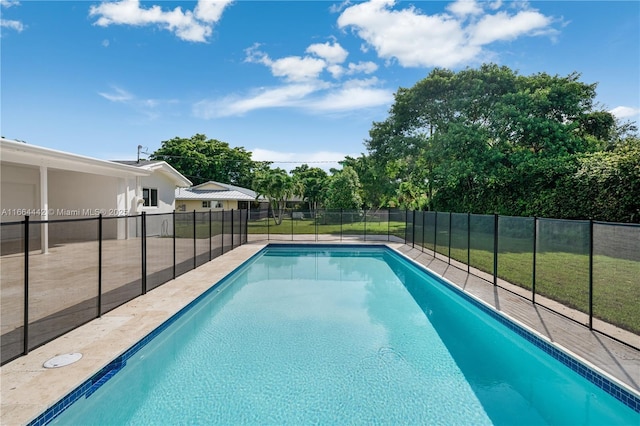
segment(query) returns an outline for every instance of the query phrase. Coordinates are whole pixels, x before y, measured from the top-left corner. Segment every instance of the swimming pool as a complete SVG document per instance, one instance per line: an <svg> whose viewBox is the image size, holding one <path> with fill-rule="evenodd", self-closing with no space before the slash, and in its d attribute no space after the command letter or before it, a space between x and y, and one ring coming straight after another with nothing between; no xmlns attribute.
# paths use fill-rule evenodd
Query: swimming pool
<svg viewBox="0 0 640 426"><path fill-rule="evenodd" d="M567 367L551 347L545 352L538 349L542 342L470 299L389 249L380 247L269 246L144 340L66 398L67 402L78 399L52 421L59 424L193 423L256 424L359 423L532 424L555 423L638 424L640 414ZM38 419L38 423L49 421L64 408L62 403Z"/></svg>

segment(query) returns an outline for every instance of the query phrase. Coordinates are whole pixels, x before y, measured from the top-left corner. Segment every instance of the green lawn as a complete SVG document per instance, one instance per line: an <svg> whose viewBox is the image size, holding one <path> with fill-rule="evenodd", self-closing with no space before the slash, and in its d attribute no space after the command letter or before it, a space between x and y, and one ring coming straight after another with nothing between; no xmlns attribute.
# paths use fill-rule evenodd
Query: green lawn
<svg viewBox="0 0 640 426"><path fill-rule="evenodd" d="M595 317L636 334L640 334L640 310L637 305L640 292L640 262L598 255L594 256L593 313ZM571 308L588 313L589 260L588 255L557 251L537 253L536 262L536 293L559 302ZM361 235L394 235L404 239L405 233L405 221L383 221L372 219L351 221L345 218L342 225L338 216L319 219L317 224L313 219L284 219L280 225L275 225L273 218L248 222L248 234L293 235ZM528 290L532 290L533 258L531 241L525 238L520 239L501 237L498 259L498 277ZM473 238L470 252L471 266L493 275L493 244L485 233ZM466 263L467 259L466 237L453 233L452 238L451 258ZM437 251L445 256L449 255L448 232L439 232L437 236ZM176 238L193 238L193 224L176 223ZM209 238L209 223L196 223L196 238ZM427 232L424 236L424 248L433 249L433 232ZM222 231L220 222L213 222L211 235L219 235ZM422 229L417 227L416 246L422 243ZM230 223L226 223L224 233L230 233Z"/></svg>

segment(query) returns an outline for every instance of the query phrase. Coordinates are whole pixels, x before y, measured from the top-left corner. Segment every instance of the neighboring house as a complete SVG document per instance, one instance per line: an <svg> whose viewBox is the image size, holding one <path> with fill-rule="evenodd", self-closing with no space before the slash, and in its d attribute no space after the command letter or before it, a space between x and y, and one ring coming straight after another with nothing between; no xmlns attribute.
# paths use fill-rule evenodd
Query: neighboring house
<svg viewBox="0 0 640 426"><path fill-rule="evenodd" d="M181 212L217 210L225 210L248 209L252 202L263 201L262 198L258 198L256 192L249 189L212 181L188 188L177 188L175 191L176 211Z"/></svg>
<svg viewBox="0 0 640 426"><path fill-rule="evenodd" d="M0 206L2 222L22 221L28 215L32 221L37 220L71 219L84 217L137 215L143 211L152 212L171 212L175 207L173 196L176 187L188 187L192 183L165 162L145 162L134 165L92 158L0 138ZM95 238L94 222L77 222L72 226L35 226L30 231L30 237L39 239L44 252L52 243ZM111 220L104 229L104 238L125 238L136 233L136 228L126 220ZM2 234L2 242L21 237L13 234L21 228L4 226Z"/></svg>

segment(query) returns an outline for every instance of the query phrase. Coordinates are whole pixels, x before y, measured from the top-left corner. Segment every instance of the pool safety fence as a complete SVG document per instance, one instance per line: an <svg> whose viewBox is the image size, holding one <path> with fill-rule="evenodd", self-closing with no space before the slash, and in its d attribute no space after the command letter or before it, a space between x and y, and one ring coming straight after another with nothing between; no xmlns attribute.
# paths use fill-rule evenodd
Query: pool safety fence
<svg viewBox="0 0 640 426"><path fill-rule="evenodd" d="M249 211L248 236L249 240L288 241L389 241L402 242L529 300L533 303L560 314L599 332L636 348L640 347L640 311L638 299L640 292L640 225L583 220L564 220L544 218L427 211L389 210L308 210L287 209L275 220L271 211ZM611 325L629 334L628 338L612 331Z"/></svg>
<svg viewBox="0 0 640 426"><path fill-rule="evenodd" d="M175 212L163 214L143 214L134 216L73 218L42 221L25 217L22 221L1 223L0 266L0 359L4 364L28 352L201 265L247 242L248 210Z"/></svg>

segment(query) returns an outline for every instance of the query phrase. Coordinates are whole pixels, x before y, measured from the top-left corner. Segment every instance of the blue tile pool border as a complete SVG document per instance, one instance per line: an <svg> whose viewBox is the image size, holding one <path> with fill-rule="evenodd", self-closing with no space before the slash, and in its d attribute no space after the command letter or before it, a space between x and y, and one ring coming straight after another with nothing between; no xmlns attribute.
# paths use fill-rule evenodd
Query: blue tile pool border
<svg viewBox="0 0 640 426"><path fill-rule="evenodd" d="M311 244L278 243L267 245L249 258L172 316L100 370L29 423L28 426L40 426L47 425L81 397L87 398L125 366L128 360L153 339L185 314L195 305L221 285L232 278L254 260L269 250L288 249L304 247L333 249L337 248L369 250L373 248L381 251L385 251L410 264L432 277L499 322L583 377L614 397L635 411L640 413L640 397L589 366L581 362L526 328L510 319L487 304L477 299L458 287L402 253L385 245L341 244Z"/></svg>

